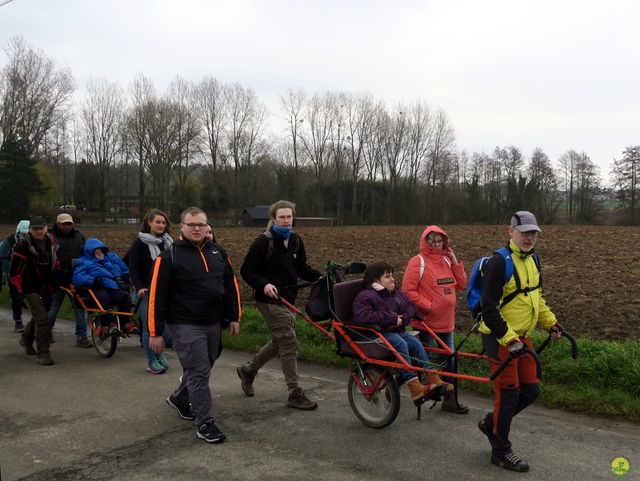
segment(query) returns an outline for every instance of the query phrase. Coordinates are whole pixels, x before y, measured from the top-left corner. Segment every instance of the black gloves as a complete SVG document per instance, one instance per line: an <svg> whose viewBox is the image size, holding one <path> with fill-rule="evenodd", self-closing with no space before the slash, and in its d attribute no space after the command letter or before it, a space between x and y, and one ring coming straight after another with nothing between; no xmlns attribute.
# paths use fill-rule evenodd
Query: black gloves
<svg viewBox="0 0 640 481"><path fill-rule="evenodd" d="M127 273L120 275L120 279L122 280L122 282L128 285L130 284L130 277L128 273Z"/></svg>
<svg viewBox="0 0 640 481"><path fill-rule="evenodd" d="M102 278L98 277L95 277L92 283L93 288L94 287L103 287L103 285Z"/></svg>
<svg viewBox="0 0 640 481"><path fill-rule="evenodd" d="M549 333L551 334L556 333L562 333L563 331L563 330L562 326L558 323L557 322L549 329Z"/></svg>
<svg viewBox="0 0 640 481"><path fill-rule="evenodd" d="M507 349L509 353L512 357L517 357L521 356L525 354L525 346L523 342L519 340L516 340L512 342L507 346Z"/></svg>

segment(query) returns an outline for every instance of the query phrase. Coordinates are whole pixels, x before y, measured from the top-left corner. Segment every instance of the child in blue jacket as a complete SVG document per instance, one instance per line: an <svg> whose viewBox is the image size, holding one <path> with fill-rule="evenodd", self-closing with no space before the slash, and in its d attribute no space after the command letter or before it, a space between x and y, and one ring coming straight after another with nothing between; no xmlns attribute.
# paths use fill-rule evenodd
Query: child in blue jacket
<svg viewBox="0 0 640 481"><path fill-rule="evenodd" d="M84 249L84 255L75 261L72 281L74 286L90 288L100 303L105 309L114 308L122 312L129 311L131 307L131 299L129 293L129 271L127 267L117 254L110 252L107 246L97 238L91 238L86 241ZM113 315L106 314L101 317L101 323L107 334L113 334L117 332L118 326ZM130 334L139 333L138 327L130 320L123 328L124 333Z"/></svg>

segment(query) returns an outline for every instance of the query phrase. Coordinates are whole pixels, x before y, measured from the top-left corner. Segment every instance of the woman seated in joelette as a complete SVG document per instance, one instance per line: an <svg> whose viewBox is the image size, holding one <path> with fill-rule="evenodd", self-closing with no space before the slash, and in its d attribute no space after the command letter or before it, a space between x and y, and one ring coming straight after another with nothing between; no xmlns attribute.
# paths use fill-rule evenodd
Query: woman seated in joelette
<svg viewBox="0 0 640 481"><path fill-rule="evenodd" d="M72 282L76 287L90 287L100 303L105 309L115 308L119 311L124 312L131 310L131 299L129 293L129 271L127 267L117 254L110 252L107 246L97 238L91 238L86 241L84 249L84 255L75 261ZM116 333L118 328L114 315L106 314L101 317L101 322L106 334ZM133 334L139 333L137 326L129 320L123 328L124 333Z"/></svg>
<svg viewBox="0 0 640 481"><path fill-rule="evenodd" d="M427 354L419 340L405 330L418 310L403 292L396 288L392 265L385 262L378 262L368 266L365 272L363 282L363 290L356 296L353 306L353 322L361 324L372 324L381 328L384 337L410 365L414 359L422 367L427 367L429 359ZM428 374L428 385L422 386L415 371L399 370L399 384L406 383L414 403L419 404L428 399L439 399L443 393L453 388L451 384L445 383L435 374Z"/></svg>

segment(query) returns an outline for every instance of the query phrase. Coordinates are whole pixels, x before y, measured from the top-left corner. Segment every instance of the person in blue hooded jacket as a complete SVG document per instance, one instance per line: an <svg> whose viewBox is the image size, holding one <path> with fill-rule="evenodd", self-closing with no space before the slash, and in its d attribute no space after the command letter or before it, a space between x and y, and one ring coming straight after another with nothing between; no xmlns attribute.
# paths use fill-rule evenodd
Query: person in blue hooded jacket
<svg viewBox="0 0 640 481"><path fill-rule="evenodd" d="M103 242L96 238L91 238L86 241L84 249L84 255L76 260L74 265L72 283L77 287L91 288L95 296L104 308L115 308L120 311L129 311L131 307L131 299L129 293L129 271L127 267L117 254L110 252L108 247ZM106 314L100 317L102 326L107 329L106 333L113 334L117 331L118 327L113 315ZM140 333L136 325L130 321L122 328L125 333L130 334Z"/></svg>

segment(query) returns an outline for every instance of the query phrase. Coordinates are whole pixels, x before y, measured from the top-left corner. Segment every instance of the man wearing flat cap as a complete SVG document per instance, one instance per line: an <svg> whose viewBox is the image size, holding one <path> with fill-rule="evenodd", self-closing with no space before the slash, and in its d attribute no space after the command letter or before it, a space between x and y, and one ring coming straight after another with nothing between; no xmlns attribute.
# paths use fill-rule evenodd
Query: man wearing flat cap
<svg viewBox="0 0 640 481"><path fill-rule="evenodd" d="M82 233L74 228L74 221L71 215L67 213L62 213L57 216L56 223L50 232L55 241L59 246L57 254L60 268L53 281L53 291L51 305L47 316L53 329L57 315L67 293L60 286L68 287L71 283L73 271L73 260L83 256L85 239ZM87 335L87 323L84 311L72 303L76 324L75 330L76 340L76 346L88 348L93 346Z"/></svg>
<svg viewBox="0 0 640 481"><path fill-rule="evenodd" d="M27 355L37 355L37 359L40 364L46 366L54 364L50 355L51 333L50 324L46 315L51 303L52 280L57 264L57 245L51 235L47 233L46 221L41 216L35 216L30 221L29 231L16 246L11 258L9 272L9 280L27 303L32 316L23 333L19 342ZM32 346L35 340L36 349Z"/></svg>
<svg viewBox="0 0 640 481"><path fill-rule="evenodd" d="M482 319L479 329L482 334L484 348L489 358L490 368L493 373L511 354L512 360L494 381L494 409L477 425L492 445L491 462L503 468L518 472L528 471L529 465L513 452L509 436L512 418L536 400L539 394L539 382L534 358L526 354L525 347L533 350L530 335L536 326L550 331L553 340L561 337L561 327L544 300L538 259L534 248L541 230L534 215L527 211L519 211L512 215L508 230L510 237L507 247L510 256L495 252L483 268L481 305ZM506 280L507 261L513 263L513 275Z"/></svg>

